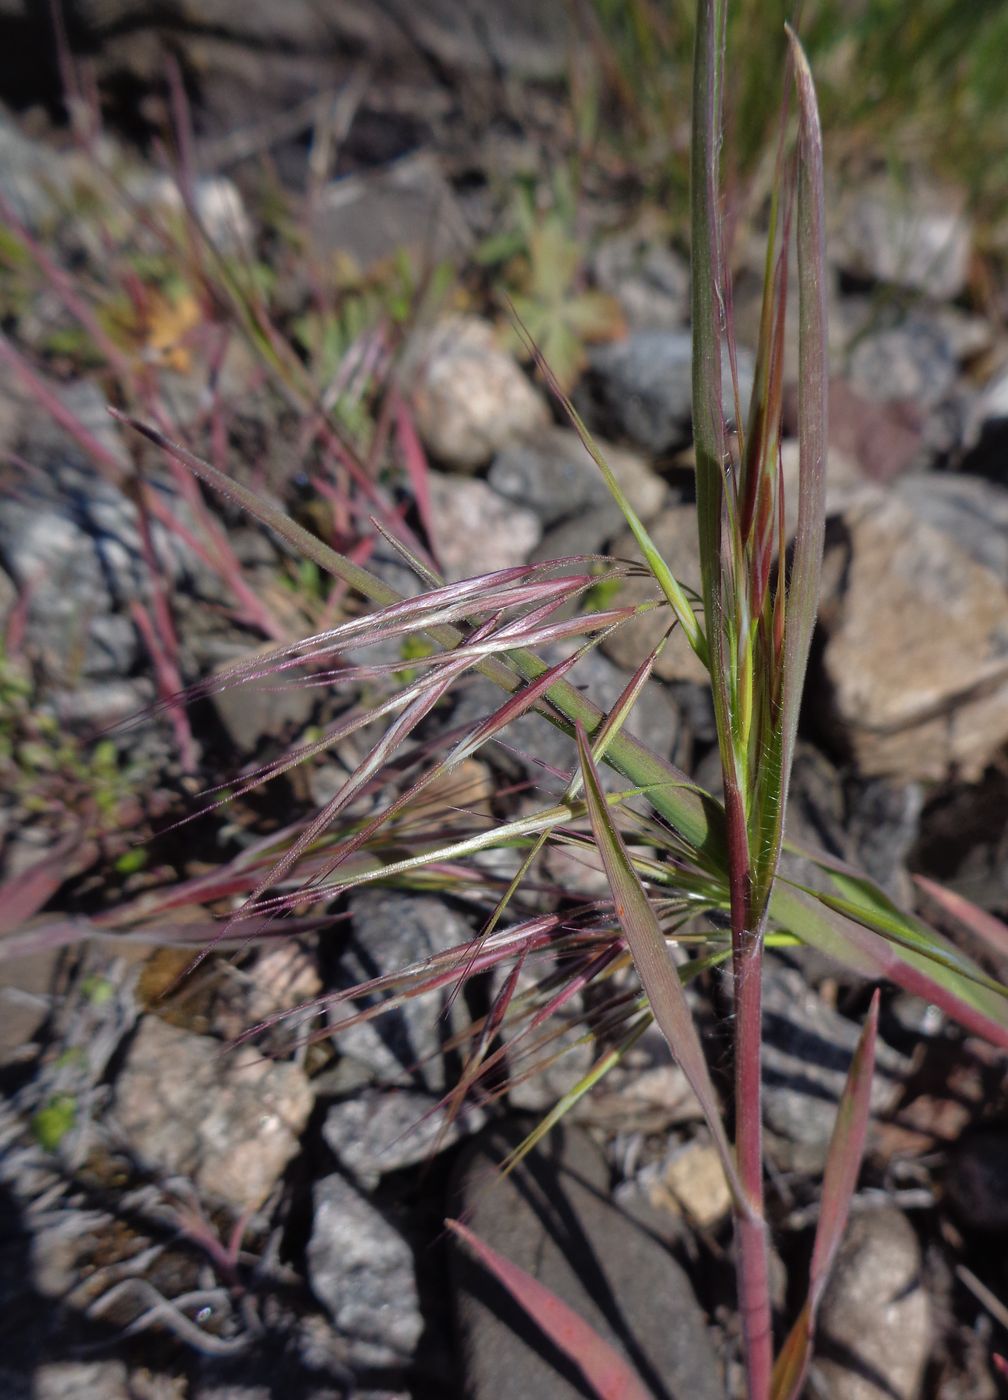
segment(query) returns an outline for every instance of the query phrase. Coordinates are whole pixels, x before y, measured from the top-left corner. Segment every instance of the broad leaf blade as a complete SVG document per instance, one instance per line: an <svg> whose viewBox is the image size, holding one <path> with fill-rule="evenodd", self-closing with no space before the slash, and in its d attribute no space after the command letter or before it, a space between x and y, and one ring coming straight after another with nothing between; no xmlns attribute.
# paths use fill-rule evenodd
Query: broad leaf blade
<svg viewBox="0 0 1008 1400"><path fill-rule="evenodd" d="M810 1291L813 1309L817 1308L834 1263L860 1170L870 1110L870 1099L878 1024L880 992L876 989L848 1073L829 1147L822 1190L821 1206L810 1271Z"/></svg>
<svg viewBox="0 0 1008 1400"><path fill-rule="evenodd" d="M600 1400L649 1400L648 1392L621 1355L565 1303L535 1278L499 1254L458 1221L446 1220L446 1226L477 1258L553 1343L576 1364Z"/></svg>
<svg viewBox="0 0 1008 1400"><path fill-rule="evenodd" d="M882 934L830 908L813 895L778 880L770 900L770 915L774 923L870 981L888 980L938 1006L968 1030L1001 1047L1008 1048L1008 1001L975 980L984 976L977 968L974 978L903 944L896 944ZM932 933L935 946L944 950L944 942Z"/></svg>
<svg viewBox="0 0 1008 1400"><path fill-rule="evenodd" d="M793 561L788 585L783 697L783 771L786 783L780 799L784 806L808 655L818 604L825 521L825 474L827 431L828 350L823 161L822 137L812 76L801 45L789 27L799 109L797 232L799 298L799 361L801 366L798 390L799 459L799 507Z"/></svg>
<svg viewBox="0 0 1008 1400"><path fill-rule="evenodd" d="M697 1030L685 998L678 972L672 963L661 927L612 819L583 729L578 725L577 738L588 813L614 901L615 910L656 1021L696 1095L720 1155L727 1180L738 1203L745 1200L732 1152L726 1137L719 1106Z"/></svg>
<svg viewBox="0 0 1008 1400"><path fill-rule="evenodd" d="M811 1356L817 1312L837 1254L860 1170L870 1109L870 1099L878 1021L879 992L876 988L863 1030L854 1054L839 1105L825 1170L819 1219L812 1256L808 1297L778 1357L773 1376L773 1400L798 1400Z"/></svg>
<svg viewBox="0 0 1008 1400"><path fill-rule="evenodd" d="M987 945L992 952L1002 958L1008 957L1008 925L961 895L929 879L918 875L914 877L917 884L924 892L959 923Z"/></svg>

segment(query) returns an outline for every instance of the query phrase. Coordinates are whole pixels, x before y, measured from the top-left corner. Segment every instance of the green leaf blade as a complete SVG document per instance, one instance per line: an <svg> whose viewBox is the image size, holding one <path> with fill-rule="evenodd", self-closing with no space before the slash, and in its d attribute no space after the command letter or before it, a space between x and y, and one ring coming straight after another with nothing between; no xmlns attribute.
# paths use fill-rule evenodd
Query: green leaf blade
<svg viewBox="0 0 1008 1400"><path fill-rule="evenodd" d="M661 927L611 816L584 731L579 724L577 738L588 813L614 901L616 913L656 1021L696 1095L722 1161L726 1178L740 1209L744 1210L745 1197L726 1135L717 1098L695 1024L686 1001L679 975L672 963Z"/></svg>

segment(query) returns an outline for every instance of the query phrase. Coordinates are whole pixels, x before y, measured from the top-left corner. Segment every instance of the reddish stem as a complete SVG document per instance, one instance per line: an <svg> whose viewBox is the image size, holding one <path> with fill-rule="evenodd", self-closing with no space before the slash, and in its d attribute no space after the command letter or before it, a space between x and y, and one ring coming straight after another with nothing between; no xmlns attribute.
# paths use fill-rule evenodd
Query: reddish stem
<svg viewBox="0 0 1008 1400"><path fill-rule="evenodd" d="M773 1348L767 1236L764 1214L761 1094L761 1051L762 955L766 910L752 910L748 839L744 811L738 785L725 774L725 790L732 933L734 999L735 1142L739 1173L746 1196L748 1211L737 1211L735 1220L739 1309L742 1321L748 1400L769 1400L773 1364Z"/></svg>

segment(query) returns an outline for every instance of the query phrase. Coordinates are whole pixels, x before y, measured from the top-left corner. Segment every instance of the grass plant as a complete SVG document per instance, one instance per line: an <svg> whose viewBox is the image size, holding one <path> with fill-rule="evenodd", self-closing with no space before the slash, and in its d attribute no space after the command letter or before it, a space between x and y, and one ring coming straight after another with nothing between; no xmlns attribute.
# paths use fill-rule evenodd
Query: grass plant
<svg viewBox="0 0 1008 1400"><path fill-rule="evenodd" d="M1000 1046L1008 1045L1008 990L917 919L896 909L871 882L822 858L831 893L801 887L779 875L789 775L816 606L824 520L826 346L822 144L811 72L794 34L787 33L788 69L798 117L782 116L770 217L764 297L753 396L747 413L722 378L722 346L734 357L719 168L724 116L726 4L700 0L696 30L692 155L693 407L701 577L694 590L658 552L541 356L539 362L603 473L640 547L643 565L606 560L603 581L645 567L655 580L655 598L637 607L568 612L598 584L597 561L579 556L447 584L402 540L395 545L427 590L406 598L153 427L133 419L135 428L223 496L247 509L323 570L368 601L374 609L217 678L215 687L255 681L365 686L370 700L314 742L246 778L252 786L376 721L386 727L354 772L315 818L201 886L201 894L246 892L218 937L267 928L309 907L322 912L349 891L377 882L464 892L485 905L483 929L467 946L326 1000L329 1011L347 1007L336 1029L501 965L513 965L487 1015L466 1032L467 1068L449 1103L497 1097L498 1030L548 1055L547 1019L589 983L612 988L607 1050L512 1161L618 1061L653 1017L689 1080L720 1156L734 1207L739 1307L750 1400L798 1396L804 1382L818 1308L853 1195L864 1144L878 1011L876 991L841 1102L827 1166L806 1302L776 1355L771 1314L761 1132L761 985L764 950L797 942L818 948L874 982L886 978L931 1000ZM565 677L607 632L655 606L665 608L710 673L724 786L722 806L623 728L655 659L647 657L612 710L602 711ZM579 760L558 797L513 820L443 833L408 819L427 789L499 738L511 721L533 710L575 738ZM576 898L564 913L521 913L521 887L549 841L595 846L612 894L603 904ZM780 446L788 245L797 241L800 338L798 530L790 548L784 537ZM457 1226L457 1231L560 1344L579 1353L600 1395L640 1394L606 1351L579 1343L580 1332L560 1304ZM734 1103L725 1115L684 992L685 984L724 962L733 970ZM449 691L475 669L504 688L504 703L475 727L419 739L420 726ZM349 664L342 653L394 638L410 643L411 663ZM511 850L519 867L513 877L489 875L477 858L488 850ZM519 997L517 969L539 959L547 966L538 997ZM579 644L565 660L546 665L535 650L567 638ZM607 792L599 778L600 764L614 768L626 786ZM633 967L641 990L628 997L614 975ZM359 1011L353 1002L378 991L386 1000ZM740 424L737 452L727 440L728 419ZM669 954L676 940L693 954L678 963Z"/></svg>
<svg viewBox="0 0 1008 1400"><path fill-rule="evenodd" d="M375 883L462 894L481 911L481 930L464 945L299 1010L298 1016L326 1011L340 1030L420 997L505 968L489 1010L455 1039L467 1065L447 1104L499 1099L504 1056L513 1075L558 1053L551 1027L590 985L600 997L590 1029L598 1059L509 1161L511 1166L657 1023L695 1092L732 1195L743 1347L750 1400L788 1400L802 1392L819 1307L856 1183L866 1133L879 1001L876 989L842 1097L826 1168L806 1299L780 1347L775 1348L770 1297L761 1120L761 990L764 953L804 943L871 982L889 981L935 1003L972 1032L1008 1048L1008 989L916 917L899 909L867 878L813 852L827 890L803 886L780 874L789 779L817 599L824 520L826 346L822 139L810 68L793 33L779 41L792 97L783 104L771 200L764 294L752 403L738 403L737 375L723 383L722 347L735 364L720 163L725 132L727 0L697 0L691 155L693 410L701 578L683 580L657 549L535 344L527 345L595 459L641 551L635 562L580 555L446 583L375 469L394 440L423 514L425 461L384 345L360 347L360 324L321 305L294 332L345 388L365 361L391 371L373 439L360 445L367 415L350 414L353 442L333 419L334 401L274 322L256 279L208 254L185 264L202 293L226 305L266 375L303 424L298 448L322 449L319 479L335 509L328 543L225 470L225 432L211 410L212 463L176 441L155 380L138 372L103 320L24 225L11 224L20 256L38 267L118 378L119 419L164 452L245 620L277 645L186 692L189 698L244 684L342 687L360 698L323 731L229 785L238 797L358 735L365 755L316 814L257 841L217 869L92 918L38 925L16 947L49 946L160 915L162 936L209 950L329 925L346 893ZM725 800L701 791L690 777L624 728L663 644L643 660L614 705L603 710L570 679L578 664L610 631L657 607L683 634L710 674ZM531 790L524 810L504 820L441 808L431 798L467 759L492 749L515 719L534 713L575 740L577 761L547 796ZM317 632L285 643L286 622L249 593L194 482L266 525L330 583ZM639 1397L643 1386L563 1305L453 1222L452 1227L579 1365L600 1396ZM780 450L788 251L797 242L800 337L798 531L786 542ZM734 1100L726 1113L690 1008L688 985L719 967L731 967ZM541 858L550 842L597 853L610 893L599 901L544 877ZM18 349L0 341L2 359L108 472L121 470ZM456 729L424 726L449 693L477 672L501 687L502 702L479 721ZM156 596L141 631L161 648L162 711L178 715L177 655L165 602ZM406 598L368 568L367 513L424 590ZM630 573L653 579L653 598L632 607L589 604ZM232 911L222 924L171 929L172 909L218 901ZM643 0L625 8L633 44L646 40L651 7ZM398 659L359 660L368 647L396 642ZM176 251L201 246L192 210ZM980 938L1004 935L957 906ZM535 967L542 975L531 993L519 989L519 973ZM523 893L534 880L552 897L546 909ZM559 662L537 654L562 642L573 648ZM510 857L507 873L483 860L488 851ZM209 792L203 812L226 799Z"/></svg>

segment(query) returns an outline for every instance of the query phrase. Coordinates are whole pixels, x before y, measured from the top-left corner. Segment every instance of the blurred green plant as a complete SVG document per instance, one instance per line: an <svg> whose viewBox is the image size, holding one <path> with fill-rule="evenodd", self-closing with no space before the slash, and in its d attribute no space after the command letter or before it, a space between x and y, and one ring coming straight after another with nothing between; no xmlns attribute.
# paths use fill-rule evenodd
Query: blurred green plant
<svg viewBox="0 0 1008 1400"><path fill-rule="evenodd" d="M89 745L65 729L54 714L40 705L30 671L0 643L0 767L5 793L28 816L80 814L88 813L91 834L117 828L123 808L130 804L145 780L142 766L121 763L117 743L109 737Z"/></svg>
<svg viewBox="0 0 1008 1400"><path fill-rule="evenodd" d="M726 86L726 177L729 187L751 174L766 150L777 117L778 97L766 74L779 71L784 56L783 25L800 12L803 41L815 70L822 118L831 135L834 162L875 163L881 158L894 167L925 167L965 188L981 224L996 225L1008 215L1008 150L1002 57L1008 50L1008 8L999 0L923 0L909 7L897 0L740 0L729 9L727 36L733 59ZM688 168L688 134L682 120L682 91L688 85L695 17L691 0L593 0L589 36L608 97L611 120L598 125L598 142L615 146L657 195L684 211Z"/></svg>
<svg viewBox="0 0 1008 1400"><path fill-rule="evenodd" d="M552 205L545 213L539 210L533 183L520 182L513 195L511 225L482 243L476 259L485 266L500 269L500 290L507 294L501 321L502 332L519 354L528 359L528 343L515 328L516 319L539 349L564 391L571 388L585 365L587 345L616 338L626 329L623 314L616 298L585 286L586 247L576 233L576 201L573 181L567 176L555 175L552 184Z"/></svg>

